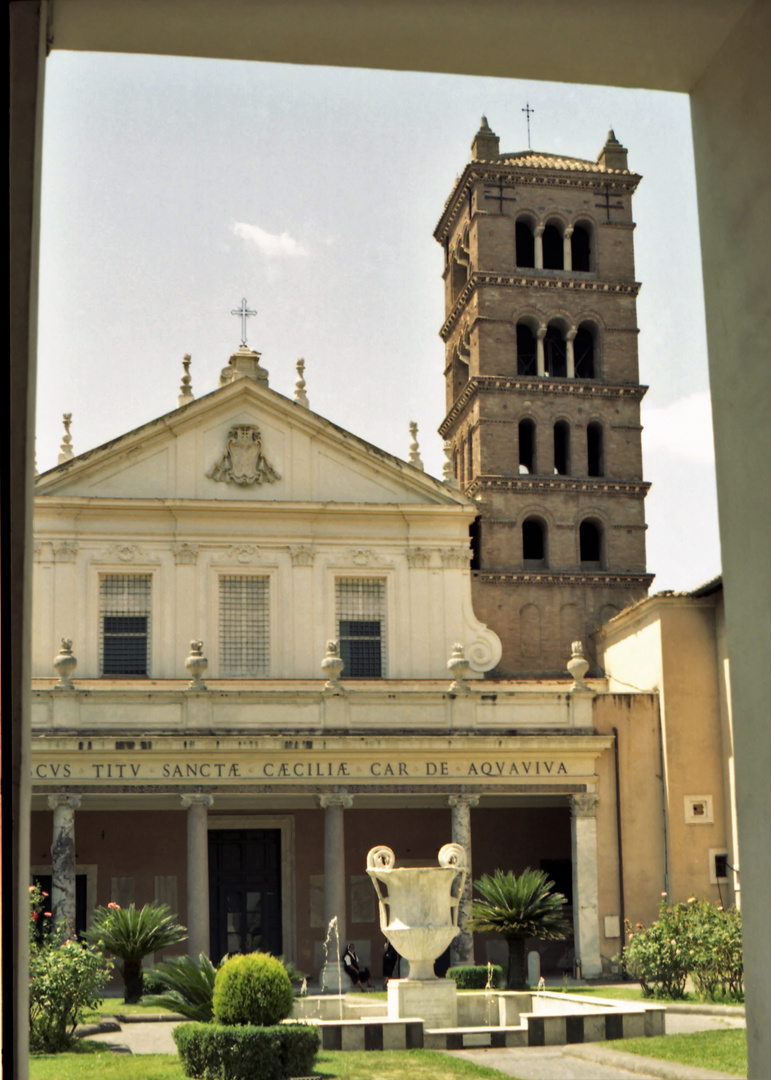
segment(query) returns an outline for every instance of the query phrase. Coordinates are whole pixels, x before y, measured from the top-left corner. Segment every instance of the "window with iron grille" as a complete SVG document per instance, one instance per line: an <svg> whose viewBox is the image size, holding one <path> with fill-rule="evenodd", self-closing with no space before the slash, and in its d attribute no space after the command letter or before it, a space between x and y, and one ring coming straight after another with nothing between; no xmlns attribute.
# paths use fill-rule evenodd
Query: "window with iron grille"
<svg viewBox="0 0 771 1080"><path fill-rule="evenodd" d="M270 659L269 598L269 578L265 576L234 576L226 575L220 577L220 670L222 678L258 678L268 676Z"/></svg>
<svg viewBox="0 0 771 1080"><path fill-rule="evenodd" d="M386 651L385 624L385 580L352 578L336 580L336 612L340 654L345 664L342 674L343 678L380 678L385 671Z"/></svg>
<svg viewBox="0 0 771 1080"><path fill-rule="evenodd" d="M150 647L151 575L137 575L118 574L102 576L100 580L100 670L102 675L121 676L145 676L149 674Z"/></svg>

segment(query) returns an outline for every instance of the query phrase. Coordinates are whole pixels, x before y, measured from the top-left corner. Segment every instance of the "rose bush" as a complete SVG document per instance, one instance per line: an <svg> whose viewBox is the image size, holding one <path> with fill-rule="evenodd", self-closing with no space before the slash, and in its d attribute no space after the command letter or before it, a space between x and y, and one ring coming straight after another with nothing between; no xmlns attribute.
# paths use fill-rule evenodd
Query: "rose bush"
<svg viewBox="0 0 771 1080"><path fill-rule="evenodd" d="M648 928L638 922L634 927L626 920L627 943L621 957L627 972L640 982L645 997L685 998L686 981L690 975L700 995L711 1000L718 998L743 1000L743 973L741 943L741 914L734 909L724 910L722 906L691 897L685 902L670 903L663 893L658 918Z"/></svg>
<svg viewBox="0 0 771 1080"><path fill-rule="evenodd" d="M67 1049L72 1042L74 1030L83 1012L97 1007L101 991L108 981L112 966L99 949L68 938L62 939L69 930L54 927L51 912L45 910L48 895L37 885L30 887L30 925L29 1004L30 1050L34 1053L56 1053Z"/></svg>

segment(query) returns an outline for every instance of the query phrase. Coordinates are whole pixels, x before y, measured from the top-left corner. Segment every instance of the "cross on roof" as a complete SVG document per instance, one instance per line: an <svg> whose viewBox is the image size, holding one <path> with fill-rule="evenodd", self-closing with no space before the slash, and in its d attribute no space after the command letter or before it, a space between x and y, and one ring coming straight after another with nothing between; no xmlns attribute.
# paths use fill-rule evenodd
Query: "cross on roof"
<svg viewBox="0 0 771 1080"><path fill-rule="evenodd" d="M231 309L231 315L240 316L242 324L241 345L245 348L247 344L246 335L246 318L257 314L257 310L248 309L246 298L242 298L240 309Z"/></svg>
<svg viewBox="0 0 771 1080"><path fill-rule="evenodd" d="M530 107L528 101L525 108L520 111L526 112L527 118L528 145L528 149L531 149L530 128L530 115L536 111Z"/></svg>

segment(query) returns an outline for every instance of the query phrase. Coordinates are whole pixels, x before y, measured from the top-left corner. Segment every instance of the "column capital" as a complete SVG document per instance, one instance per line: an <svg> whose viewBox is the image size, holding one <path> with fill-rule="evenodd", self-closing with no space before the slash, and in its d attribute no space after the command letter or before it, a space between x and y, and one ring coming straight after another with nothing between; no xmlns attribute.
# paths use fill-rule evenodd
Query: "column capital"
<svg viewBox="0 0 771 1080"><path fill-rule="evenodd" d="M338 792L327 793L319 795L318 798L320 808L325 809L329 807L338 806L348 809L352 807L353 797L346 791L336 791Z"/></svg>
<svg viewBox="0 0 771 1080"><path fill-rule="evenodd" d="M545 224L538 224L535 229L535 235L538 237L542 237L545 229Z"/></svg>
<svg viewBox="0 0 771 1080"><path fill-rule="evenodd" d="M574 231L574 225L566 225L563 236L569 239L572 235Z"/></svg>
<svg viewBox="0 0 771 1080"><path fill-rule="evenodd" d="M538 340L543 341L547 333L548 329L548 324L540 324L537 330L536 335Z"/></svg>
<svg viewBox="0 0 771 1080"><path fill-rule="evenodd" d="M181 795L181 800L183 808L188 809L194 805L202 805L209 809L213 804L213 795L198 793L187 793Z"/></svg>
<svg viewBox="0 0 771 1080"><path fill-rule="evenodd" d="M480 796L476 795L471 795L462 793L448 795L448 805L453 808L460 807L474 807L478 805Z"/></svg>
<svg viewBox="0 0 771 1080"><path fill-rule="evenodd" d="M574 341L578 331L576 327L571 327L566 334L566 340L572 342Z"/></svg>
<svg viewBox="0 0 771 1080"><path fill-rule="evenodd" d="M82 795L78 794L57 793L48 795L48 805L53 810L62 807L66 807L74 810L80 807Z"/></svg>
<svg viewBox="0 0 771 1080"><path fill-rule="evenodd" d="M569 796L572 813L573 817L595 817L599 798L598 794L590 793L580 793Z"/></svg>

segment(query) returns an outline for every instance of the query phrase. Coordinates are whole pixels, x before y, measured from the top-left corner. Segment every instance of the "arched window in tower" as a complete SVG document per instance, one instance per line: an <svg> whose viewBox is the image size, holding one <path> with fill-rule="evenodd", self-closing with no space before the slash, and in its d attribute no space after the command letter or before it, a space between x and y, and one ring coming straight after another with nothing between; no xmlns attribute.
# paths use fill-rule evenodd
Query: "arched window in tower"
<svg viewBox="0 0 771 1080"><path fill-rule="evenodd" d="M593 421L587 426L587 474L591 477L600 477L604 476L603 429L599 422Z"/></svg>
<svg viewBox="0 0 771 1080"><path fill-rule="evenodd" d="M600 569L602 560L602 529L599 523L588 519L581 522L579 530L580 560L582 568L591 569Z"/></svg>
<svg viewBox="0 0 771 1080"><path fill-rule="evenodd" d="M537 376L537 341L533 331L526 323L517 323L517 374Z"/></svg>
<svg viewBox="0 0 771 1080"><path fill-rule="evenodd" d="M578 330L574 342L574 363L575 377L583 379L593 379L595 375L594 346L594 335L592 330L587 324L582 324Z"/></svg>
<svg viewBox="0 0 771 1080"><path fill-rule="evenodd" d="M555 326L549 326L544 339L544 367L545 373L553 377L565 378L567 374L567 355L565 339L560 329Z"/></svg>
<svg viewBox="0 0 771 1080"><path fill-rule="evenodd" d="M460 355L457 350L453 353L452 364L452 381L453 397L455 401L469 380L469 365Z"/></svg>
<svg viewBox="0 0 771 1080"><path fill-rule="evenodd" d="M530 419L523 419L519 424L518 430L519 440L519 473L525 475L535 473L535 423Z"/></svg>
<svg viewBox="0 0 771 1080"><path fill-rule="evenodd" d="M553 224L547 224L543 233L543 269L558 270L564 269L564 250L563 237L559 228Z"/></svg>
<svg viewBox="0 0 771 1080"><path fill-rule="evenodd" d="M522 268L533 268L535 264L535 248L533 228L531 223L526 219L521 218L516 222L515 231L516 265Z"/></svg>
<svg viewBox="0 0 771 1080"><path fill-rule="evenodd" d="M529 517L523 522L522 529L523 559L525 569L541 569L547 566L546 546L546 525L542 520L536 517Z"/></svg>
<svg viewBox="0 0 771 1080"><path fill-rule="evenodd" d="M472 482L474 473L473 464L473 432L469 430L467 438L467 478L468 484Z"/></svg>
<svg viewBox="0 0 771 1080"><path fill-rule="evenodd" d="M570 429L569 424L565 421L558 421L554 426L554 472L556 475L567 476L570 472L569 462L570 450Z"/></svg>
<svg viewBox="0 0 771 1080"><path fill-rule="evenodd" d="M588 226L576 225L571 236L571 259L573 271L586 272L591 271L591 234Z"/></svg>

